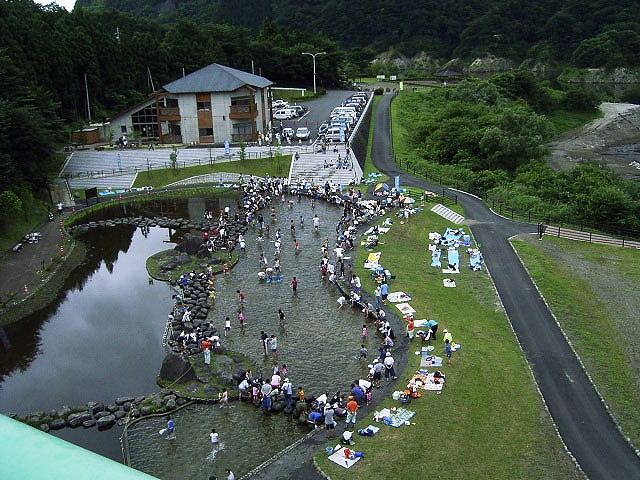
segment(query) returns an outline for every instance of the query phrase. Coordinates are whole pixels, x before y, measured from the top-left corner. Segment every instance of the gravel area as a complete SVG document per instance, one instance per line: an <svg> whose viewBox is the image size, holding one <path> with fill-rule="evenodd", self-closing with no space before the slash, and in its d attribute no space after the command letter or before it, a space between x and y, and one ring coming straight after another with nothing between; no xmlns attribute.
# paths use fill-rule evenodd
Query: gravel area
<svg viewBox="0 0 640 480"><path fill-rule="evenodd" d="M548 159L550 165L555 169L566 170L573 168L582 160L592 160L605 163L622 177L640 181L640 105L620 103L603 103L600 107L605 115L580 128L568 132L557 140L547 145L550 152Z"/></svg>

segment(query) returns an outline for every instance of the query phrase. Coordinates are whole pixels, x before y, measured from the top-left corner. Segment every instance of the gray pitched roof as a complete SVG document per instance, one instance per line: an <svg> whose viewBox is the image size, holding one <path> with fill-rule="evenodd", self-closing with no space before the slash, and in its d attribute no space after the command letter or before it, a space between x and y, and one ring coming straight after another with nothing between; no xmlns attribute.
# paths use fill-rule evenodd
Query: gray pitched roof
<svg viewBox="0 0 640 480"><path fill-rule="evenodd" d="M226 66L213 63L184 77L164 85L163 88L170 93L220 92L226 92L233 91L245 85L248 85L259 88L264 88L274 83L263 77L255 75Z"/></svg>

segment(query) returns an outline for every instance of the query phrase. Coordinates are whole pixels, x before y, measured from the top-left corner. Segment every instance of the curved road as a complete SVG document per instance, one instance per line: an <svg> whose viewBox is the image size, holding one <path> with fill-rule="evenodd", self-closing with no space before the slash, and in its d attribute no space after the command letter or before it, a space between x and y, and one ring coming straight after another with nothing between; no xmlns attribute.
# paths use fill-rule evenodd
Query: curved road
<svg viewBox="0 0 640 480"><path fill-rule="evenodd" d="M458 194L458 201L464 208L476 240L483 245L483 255L509 319L528 360L548 408L565 444L589 479L640 479L640 458L621 434L554 319L508 241L513 235L536 232L538 227L505 219L494 214L479 199L467 194ZM372 155L377 168L390 177L400 175L402 185L435 190L439 187L401 171L393 161L390 140L390 111L391 95L384 95L378 105Z"/></svg>

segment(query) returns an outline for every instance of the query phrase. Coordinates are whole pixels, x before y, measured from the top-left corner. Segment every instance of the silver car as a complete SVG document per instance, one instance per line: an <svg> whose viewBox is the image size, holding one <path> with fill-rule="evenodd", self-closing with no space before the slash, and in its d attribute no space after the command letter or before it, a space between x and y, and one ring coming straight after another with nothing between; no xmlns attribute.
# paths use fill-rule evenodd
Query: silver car
<svg viewBox="0 0 640 480"><path fill-rule="evenodd" d="M295 134L296 138L303 140L305 140L309 138L311 134L309 128L305 127L300 127L296 129L296 133Z"/></svg>

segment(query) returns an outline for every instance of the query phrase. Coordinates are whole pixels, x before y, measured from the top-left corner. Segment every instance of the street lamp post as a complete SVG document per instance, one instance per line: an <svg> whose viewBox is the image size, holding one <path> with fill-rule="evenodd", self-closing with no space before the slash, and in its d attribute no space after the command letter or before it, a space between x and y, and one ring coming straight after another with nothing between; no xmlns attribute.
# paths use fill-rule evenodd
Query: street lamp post
<svg viewBox="0 0 640 480"><path fill-rule="evenodd" d="M327 53L323 51L323 52L312 53L306 52L302 52L302 55L308 55L312 57L313 59L313 86L314 96L317 92L316 85L316 56L320 55L324 55Z"/></svg>

